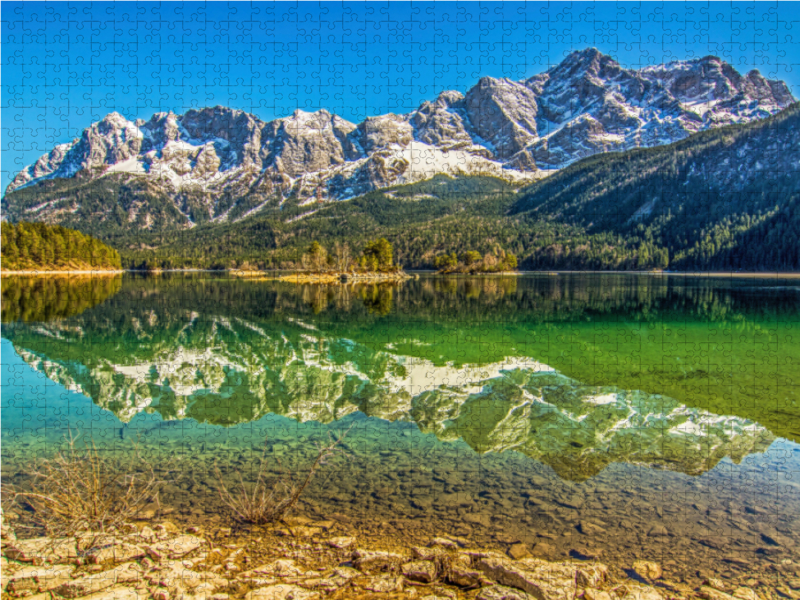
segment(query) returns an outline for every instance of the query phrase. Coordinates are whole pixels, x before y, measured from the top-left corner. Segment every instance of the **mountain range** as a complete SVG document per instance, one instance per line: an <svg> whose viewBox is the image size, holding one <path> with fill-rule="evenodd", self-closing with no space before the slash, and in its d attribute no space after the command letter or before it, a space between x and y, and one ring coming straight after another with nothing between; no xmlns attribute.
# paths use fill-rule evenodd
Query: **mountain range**
<svg viewBox="0 0 800 600"><path fill-rule="evenodd" d="M561 64L524 81L484 78L464 94L450 90L406 115L377 115L355 125L323 110L265 122L245 112L219 107L154 115L150 120L131 122L115 112L85 130L79 139L59 147L17 175L2 201L4 220L57 223L97 237L119 250L125 267L191 267L298 268L302 253L313 239L328 247L345 242L356 248L379 236L393 243L397 262L407 268L431 268L440 253L494 252L498 246L517 255L521 269L720 269L791 270L800 268L800 212L796 207L800 182L799 108L785 83L766 79L755 70L743 75L715 56L630 71L593 48L568 55Z"/></svg>
<svg viewBox="0 0 800 600"><path fill-rule="evenodd" d="M249 113L220 106L189 111L184 114L156 113L148 120L131 121L114 112L84 130L79 138L56 147L17 174L5 193L58 178L80 182L120 174L137 179L140 192L165 195L177 211L174 224L185 228L200 223L242 219L290 197L300 201L341 200L386 187L428 179L437 174L495 176L515 184L531 181L593 154L667 144L709 128L750 121L774 114L795 101L785 82L766 79L756 70L743 75L715 56L630 70L592 47L572 54L545 72L522 81L484 77L465 93L446 91L410 113L373 116L355 125L323 109L313 113L296 110L291 116L266 122ZM26 207L24 217L54 222L76 208L71 197L61 201ZM129 221L146 230L155 226L159 214L141 197L123 205ZM13 211L14 200L8 197L7 208ZM105 217L115 214L108 205Z"/></svg>

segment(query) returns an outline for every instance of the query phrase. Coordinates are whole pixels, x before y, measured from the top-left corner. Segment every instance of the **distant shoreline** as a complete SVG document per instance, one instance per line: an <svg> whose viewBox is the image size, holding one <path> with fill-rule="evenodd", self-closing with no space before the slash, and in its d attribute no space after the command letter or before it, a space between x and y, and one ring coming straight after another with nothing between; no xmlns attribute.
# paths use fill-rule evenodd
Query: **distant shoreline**
<svg viewBox="0 0 800 600"><path fill-rule="evenodd" d="M54 275L115 275L127 272L126 270L97 269L95 270L19 270L15 271L5 270L0 270L0 276L35 275L35 276Z"/></svg>
<svg viewBox="0 0 800 600"><path fill-rule="evenodd" d="M662 276L676 276L722 278L773 278L800 279L800 272L763 271L741 272L709 271L665 271L601 270L551 270L484 273L439 273L435 270L419 269L411 269L404 273L449 276L483 277L490 276L559 275L588 274L616 274ZM137 274L184 273L225 273L243 277L269 276L275 280L285 277L295 277L301 273L295 271L280 269L257 271L244 271L237 269L210 269L190 268L188 269L158 269L154 270L132 269L58 270L10 270L0 269L0 276L48 276L71 275L115 275L129 273ZM359 273L354 277L349 272L348 275L351 280L372 278ZM330 273L321 276L329 277ZM313 277L319 279L320 275Z"/></svg>

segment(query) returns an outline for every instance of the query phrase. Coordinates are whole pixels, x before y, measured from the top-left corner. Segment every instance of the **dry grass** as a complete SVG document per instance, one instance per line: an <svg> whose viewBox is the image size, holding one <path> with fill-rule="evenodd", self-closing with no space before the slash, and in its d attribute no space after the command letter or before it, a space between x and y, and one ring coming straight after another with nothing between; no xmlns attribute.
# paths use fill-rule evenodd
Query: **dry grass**
<svg viewBox="0 0 800 600"><path fill-rule="evenodd" d="M261 525L277 522L282 519L297 502L305 489L320 468L326 465L331 458L343 452L339 447L349 432L350 428L337 438L329 434L328 444L319 444L317 456L301 481L292 473L283 469L279 459L275 460L279 467L277 476L268 477L267 472L270 461L266 442L261 458L255 483L247 485L239 471L237 485L229 487L225 482L219 468L215 468L218 484L218 489L222 502L235 514L236 518L244 522Z"/></svg>
<svg viewBox="0 0 800 600"><path fill-rule="evenodd" d="M33 512L28 514L36 527L44 529L48 535L57 537L72 536L84 531L107 532L135 519L138 511L146 504L157 500L158 490L161 484L151 464L142 457L136 447L133 452L107 454L98 450L93 442L78 445L78 438L70 433L66 440L66 447L56 453L54 457L40 461L34 468L31 481L20 490L14 490L15 501Z"/></svg>

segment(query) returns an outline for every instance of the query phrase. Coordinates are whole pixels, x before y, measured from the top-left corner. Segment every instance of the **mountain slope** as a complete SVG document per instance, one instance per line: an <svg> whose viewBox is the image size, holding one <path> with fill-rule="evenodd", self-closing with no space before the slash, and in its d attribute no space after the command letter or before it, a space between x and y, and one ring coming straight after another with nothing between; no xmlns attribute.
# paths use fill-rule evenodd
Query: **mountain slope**
<svg viewBox="0 0 800 600"><path fill-rule="evenodd" d="M800 269L800 205L800 104L796 104L776 115L756 123L700 133L686 140L665 147L592 157L524 190L510 210L511 215L524 216L531 221L550 219L581 228L590 234L599 232L638 237L644 242L670 250L670 267L728 269L743 268Z"/></svg>
<svg viewBox="0 0 800 600"><path fill-rule="evenodd" d="M310 203L351 198L379 189L431 179L435 174L493 176L519 186L588 156L605 152L670 143L702 130L764 118L794 101L785 83L765 79L755 70L743 76L715 56L636 70L626 69L594 48L569 54L560 64L523 82L485 77L465 94L448 90L406 115L375 115L356 125L324 110L312 113L296 110L291 116L265 122L246 112L218 106L189 111L182 115L158 112L148 120L131 121L114 112L89 127L73 142L60 145L20 172L8 187L2 206L7 217L132 232L185 229L207 222L232 222L260 213L287 200ZM108 181L109 191L104 186L84 187L99 180Z"/></svg>

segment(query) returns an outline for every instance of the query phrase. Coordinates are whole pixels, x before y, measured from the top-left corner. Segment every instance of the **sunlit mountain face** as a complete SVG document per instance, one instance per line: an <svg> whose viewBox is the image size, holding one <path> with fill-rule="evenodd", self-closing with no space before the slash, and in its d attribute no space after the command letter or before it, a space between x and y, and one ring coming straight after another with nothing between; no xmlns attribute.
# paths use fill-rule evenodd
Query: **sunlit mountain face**
<svg viewBox="0 0 800 600"><path fill-rule="evenodd" d="M53 320L8 320L2 331L22 360L52 382L90 398L95 405L112 413L120 430L143 414L155 414L167 421L188 419L216 427L244 426L272 414L306 422L332 423L356 413L392 422L408 421L446 443L461 440L479 454L515 451L551 467L563 479L578 481L593 477L613 463L644 465L699 476L727 457L736 462L767 449L776 437L795 437L800 405L783 365L796 365L799 357L796 312L796 286L774 286L769 302L751 303L754 293L764 294L765 282L710 283L706 281L629 276L598 286L585 276L466 280L425 278L398 286L328 287L246 282L218 278L182 277L128 280L114 293L77 294L98 301L78 314ZM775 349L759 364L750 351L758 343ZM25 289L43 304L57 291ZM20 294L5 280L3 298Z"/></svg>

